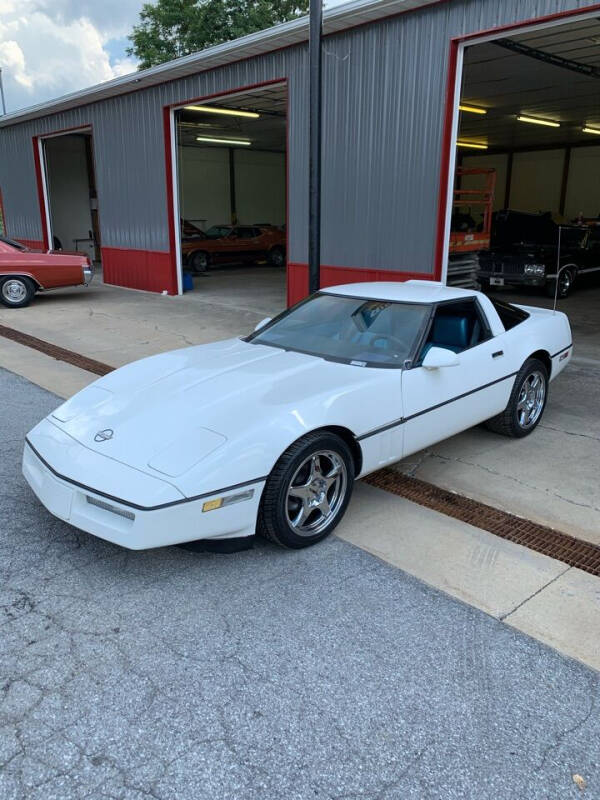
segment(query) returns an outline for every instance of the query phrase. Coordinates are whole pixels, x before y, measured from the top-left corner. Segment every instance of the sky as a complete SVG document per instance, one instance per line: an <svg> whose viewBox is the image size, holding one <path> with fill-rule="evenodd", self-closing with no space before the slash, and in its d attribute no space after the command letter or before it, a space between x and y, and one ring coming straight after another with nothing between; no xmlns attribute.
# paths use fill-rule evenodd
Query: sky
<svg viewBox="0 0 600 800"><path fill-rule="evenodd" d="M137 65L135 59L128 57L126 51L128 44L127 35L137 21L144 0L0 0L0 57L7 112L11 112L135 71ZM338 5L347 0L327 0L325 5Z"/></svg>

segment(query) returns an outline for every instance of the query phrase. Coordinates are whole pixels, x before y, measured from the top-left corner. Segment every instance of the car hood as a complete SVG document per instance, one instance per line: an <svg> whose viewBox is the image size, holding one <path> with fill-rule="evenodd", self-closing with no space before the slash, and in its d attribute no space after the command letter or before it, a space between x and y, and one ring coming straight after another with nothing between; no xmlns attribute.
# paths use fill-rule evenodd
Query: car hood
<svg viewBox="0 0 600 800"><path fill-rule="evenodd" d="M56 410L48 419L87 448L145 472L175 477L188 471L209 454L240 437L247 436L249 428L265 429L277 419L279 425L286 425L285 419L302 418L303 409L327 409L335 399L348 398L357 387L371 385L374 371L326 361L320 358L234 339L175 351L135 362L111 373L80 392ZM317 420L304 423L308 429L324 423ZM341 403L350 409L352 403Z"/></svg>

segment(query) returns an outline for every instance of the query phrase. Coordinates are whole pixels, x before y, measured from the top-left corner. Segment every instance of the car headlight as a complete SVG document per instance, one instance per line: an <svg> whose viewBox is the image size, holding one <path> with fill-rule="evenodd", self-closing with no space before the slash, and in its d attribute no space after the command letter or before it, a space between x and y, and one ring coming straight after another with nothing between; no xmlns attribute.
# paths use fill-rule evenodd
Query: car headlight
<svg viewBox="0 0 600 800"><path fill-rule="evenodd" d="M525 275L530 275L541 276L545 275L545 266L542 264L526 264L524 268Z"/></svg>

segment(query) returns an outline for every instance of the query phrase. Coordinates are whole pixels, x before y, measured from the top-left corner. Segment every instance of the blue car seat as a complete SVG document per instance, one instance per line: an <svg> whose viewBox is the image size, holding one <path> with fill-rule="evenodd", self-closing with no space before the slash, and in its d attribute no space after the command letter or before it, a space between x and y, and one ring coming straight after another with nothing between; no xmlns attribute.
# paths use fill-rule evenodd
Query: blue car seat
<svg viewBox="0 0 600 800"><path fill-rule="evenodd" d="M458 354L470 346L469 317L456 317L439 315L435 318L431 334L431 339L425 346L421 354L421 361L432 347L442 347Z"/></svg>

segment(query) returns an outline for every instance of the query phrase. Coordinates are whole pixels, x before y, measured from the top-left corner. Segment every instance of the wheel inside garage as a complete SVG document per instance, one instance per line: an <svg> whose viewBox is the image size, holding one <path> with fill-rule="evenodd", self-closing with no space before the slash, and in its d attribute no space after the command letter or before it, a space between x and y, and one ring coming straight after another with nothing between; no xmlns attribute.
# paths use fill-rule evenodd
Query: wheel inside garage
<svg viewBox="0 0 600 800"><path fill-rule="evenodd" d="M281 309L285 307L287 248L286 215L287 88L285 82L202 101L190 102L174 111L174 124L176 135L176 194L180 227L178 259L183 291L199 293L203 300L259 307Z"/></svg>
<svg viewBox="0 0 600 800"><path fill-rule="evenodd" d="M597 359L600 352L600 334L597 313L600 303L600 22L595 16L573 22L536 27L466 45L461 53L462 71L455 121L455 169L448 249L448 284L481 286L486 292L529 305L553 306L556 294L558 307L569 315L575 334L575 346L581 355Z"/></svg>

